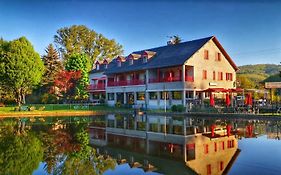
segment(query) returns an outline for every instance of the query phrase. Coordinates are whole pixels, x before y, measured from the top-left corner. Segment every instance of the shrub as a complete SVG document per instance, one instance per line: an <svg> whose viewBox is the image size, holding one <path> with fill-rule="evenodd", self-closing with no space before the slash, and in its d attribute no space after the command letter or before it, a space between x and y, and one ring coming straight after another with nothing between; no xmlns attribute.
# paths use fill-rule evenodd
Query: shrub
<svg viewBox="0 0 281 175"><path fill-rule="evenodd" d="M177 105L172 105L171 109L173 112L177 112Z"/></svg>
<svg viewBox="0 0 281 175"><path fill-rule="evenodd" d="M121 107L121 102L116 102L115 107Z"/></svg>
<svg viewBox="0 0 281 175"><path fill-rule="evenodd" d="M174 112L181 112L185 111L185 107L182 105L172 105L171 110Z"/></svg>
<svg viewBox="0 0 281 175"><path fill-rule="evenodd" d="M183 112L185 109L186 108L182 105L177 105L177 111L179 112Z"/></svg>

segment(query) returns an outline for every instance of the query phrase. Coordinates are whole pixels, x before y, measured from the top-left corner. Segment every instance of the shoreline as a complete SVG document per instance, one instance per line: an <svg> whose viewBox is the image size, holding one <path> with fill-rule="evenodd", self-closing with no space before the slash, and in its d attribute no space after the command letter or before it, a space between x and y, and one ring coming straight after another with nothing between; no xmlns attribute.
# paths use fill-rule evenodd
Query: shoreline
<svg viewBox="0 0 281 175"><path fill-rule="evenodd" d="M128 115L129 114L133 114L133 111L101 111L97 110L99 111L36 111L28 112L30 111L22 112L0 113L0 118L7 118L28 117L50 117L55 116L53 117L66 116L82 116L97 115L101 115L112 114L112 113ZM256 119L277 120L281 120L281 116L279 115L262 115L250 114L218 113L205 113L195 112L187 113L161 112L157 112L149 111L146 113L150 115L171 116L185 116L205 118L225 118L246 119Z"/></svg>

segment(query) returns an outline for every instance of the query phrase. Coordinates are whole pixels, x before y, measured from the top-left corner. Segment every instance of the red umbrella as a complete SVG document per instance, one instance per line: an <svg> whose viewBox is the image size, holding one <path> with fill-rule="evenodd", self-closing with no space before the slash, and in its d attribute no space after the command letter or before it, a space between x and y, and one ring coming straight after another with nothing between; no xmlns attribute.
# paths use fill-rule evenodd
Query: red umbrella
<svg viewBox="0 0 281 175"><path fill-rule="evenodd" d="M250 92L248 95L247 93L246 100L246 105L252 105L252 97Z"/></svg>
<svg viewBox="0 0 281 175"><path fill-rule="evenodd" d="M214 125L211 125L211 136L214 137L215 135L215 131L216 125L212 124Z"/></svg>
<svg viewBox="0 0 281 175"><path fill-rule="evenodd" d="M229 106L231 103L230 99L229 94L226 94L226 99L225 100L226 106Z"/></svg>
<svg viewBox="0 0 281 175"><path fill-rule="evenodd" d="M215 104L214 97L211 91L210 98L210 106L214 106Z"/></svg>
<svg viewBox="0 0 281 175"><path fill-rule="evenodd" d="M232 126L229 124L226 126L227 132L227 136L230 136Z"/></svg>
<svg viewBox="0 0 281 175"><path fill-rule="evenodd" d="M252 107L252 95L253 94L249 93L249 100L248 105L251 105Z"/></svg>

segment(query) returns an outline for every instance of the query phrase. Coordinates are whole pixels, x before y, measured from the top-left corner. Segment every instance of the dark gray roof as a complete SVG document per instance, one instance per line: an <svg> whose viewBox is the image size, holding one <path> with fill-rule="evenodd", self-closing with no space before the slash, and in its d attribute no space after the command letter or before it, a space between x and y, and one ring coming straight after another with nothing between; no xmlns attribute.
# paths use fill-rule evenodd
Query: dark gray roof
<svg viewBox="0 0 281 175"><path fill-rule="evenodd" d="M108 66L108 68L105 72L106 74L110 74L126 72L149 69L166 67L183 65L186 60L187 60L197 51L207 42L214 37L212 36L210 37L205 38L184 42L173 45L169 45L150 49L146 49L141 51L133 52L135 54L141 54L145 51L151 51L156 52L156 56L155 54L151 59L149 59L147 63L143 63L143 59L134 60L134 63L131 65L129 65L129 61L122 62L121 68L117 66L117 61L116 59L112 60Z"/></svg>
<svg viewBox="0 0 281 175"><path fill-rule="evenodd" d="M106 70L105 65L106 64L101 64L99 70L95 69L93 69L87 73L91 74L93 73L104 72Z"/></svg>

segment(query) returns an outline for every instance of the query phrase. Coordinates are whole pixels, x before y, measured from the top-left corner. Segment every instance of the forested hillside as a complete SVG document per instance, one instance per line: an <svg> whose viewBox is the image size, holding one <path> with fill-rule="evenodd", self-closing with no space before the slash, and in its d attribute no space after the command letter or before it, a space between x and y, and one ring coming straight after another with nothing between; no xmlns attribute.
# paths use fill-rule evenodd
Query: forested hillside
<svg viewBox="0 0 281 175"><path fill-rule="evenodd" d="M272 75L279 73L280 69L280 66L275 64L258 64L254 65L247 65L241 66L240 65L239 70L237 73L237 80L243 85L240 87L247 88L258 88L259 86L259 82L261 82L265 79Z"/></svg>

